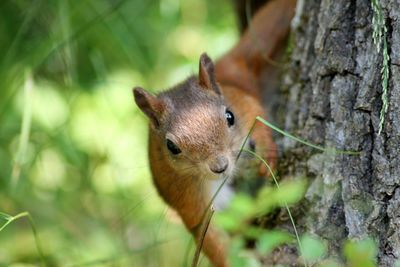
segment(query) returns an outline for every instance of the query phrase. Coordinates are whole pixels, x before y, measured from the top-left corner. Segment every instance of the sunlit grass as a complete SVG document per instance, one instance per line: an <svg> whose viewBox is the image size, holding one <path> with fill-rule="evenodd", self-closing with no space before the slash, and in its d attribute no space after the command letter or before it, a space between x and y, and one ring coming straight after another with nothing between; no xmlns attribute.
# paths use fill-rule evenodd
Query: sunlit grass
<svg viewBox="0 0 400 267"><path fill-rule="evenodd" d="M192 74L200 53L206 51L215 57L220 56L232 46L236 38L235 24L229 3L215 3L211 1L118 1L89 0L80 2L62 1L7 1L1 4L0 48L5 54L0 60L0 168L0 210L13 215L26 210L32 215L48 266L177 266L184 264L184 251L188 251L186 260L192 257L195 248L187 249L190 236L176 217L165 211L166 206L157 194L150 177L147 156L147 127L145 118L134 105L131 88L140 85L153 91L165 89ZM15 220L0 232L0 266L37 265L40 261L30 225ZM25 81L33 82L35 92L23 90ZM195 17L190 10L193 6L199 7ZM15 185L13 191L9 190L12 180ZM32 70L28 76L24 75L26 69ZM185 41L190 47L184 46Z"/></svg>

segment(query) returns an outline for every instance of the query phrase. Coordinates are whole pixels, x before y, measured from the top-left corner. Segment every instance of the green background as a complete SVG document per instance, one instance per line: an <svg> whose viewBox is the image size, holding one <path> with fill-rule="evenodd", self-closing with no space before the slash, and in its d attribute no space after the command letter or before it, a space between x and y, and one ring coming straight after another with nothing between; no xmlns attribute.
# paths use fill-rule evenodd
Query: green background
<svg viewBox="0 0 400 267"><path fill-rule="evenodd" d="M178 218L164 205L153 188L148 168L146 145L147 120L134 105L131 88L139 85L154 92L171 86L197 71L198 57L205 50L214 59L230 49L237 38L237 26L230 1L176 0L151 1L71 0L5 0L0 3L0 211L12 215L26 211L30 213L38 232L37 236L48 266L185 266L193 251L190 237L178 222ZM27 218L21 218L0 231L0 266L38 266L40 259L32 230ZM0 217L0 227L7 221Z"/></svg>

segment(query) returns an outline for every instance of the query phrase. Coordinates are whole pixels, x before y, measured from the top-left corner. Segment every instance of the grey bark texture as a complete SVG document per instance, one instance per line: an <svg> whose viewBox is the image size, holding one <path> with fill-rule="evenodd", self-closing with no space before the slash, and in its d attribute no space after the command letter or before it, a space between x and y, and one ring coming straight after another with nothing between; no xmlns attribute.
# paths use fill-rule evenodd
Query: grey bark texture
<svg viewBox="0 0 400 267"><path fill-rule="evenodd" d="M389 53L390 57L389 106L382 133L378 135L382 88L381 82L382 52L378 53L372 38L373 33L371 0L298 0L297 13L293 23L293 49L291 54L289 71L284 77L284 93L288 98L282 108L286 114L277 121L286 126L285 130L313 143L342 150L353 151L361 151L360 155L350 155L330 153L317 151L285 138L279 141L282 150L281 171L284 177L307 177L309 184L301 211L296 215L297 223L303 231L315 234L328 242L330 256L340 256L343 243L346 239L358 239L369 236L375 239L379 244L378 266L394 266L395 261L400 258L400 45L400 0L380 0L386 20Z"/></svg>

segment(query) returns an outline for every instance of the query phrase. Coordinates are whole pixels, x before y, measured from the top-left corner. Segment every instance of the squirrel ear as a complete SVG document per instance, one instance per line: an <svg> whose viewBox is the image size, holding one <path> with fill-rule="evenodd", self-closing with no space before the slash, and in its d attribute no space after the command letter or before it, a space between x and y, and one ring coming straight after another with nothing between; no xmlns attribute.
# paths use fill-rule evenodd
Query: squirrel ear
<svg viewBox="0 0 400 267"><path fill-rule="evenodd" d="M221 93L219 88L215 80L214 67L214 65L212 61L206 53L202 53L200 57L199 64L199 84L203 87L207 89L212 90L216 93L220 95Z"/></svg>
<svg viewBox="0 0 400 267"><path fill-rule="evenodd" d="M165 105L164 102L158 99L153 95L145 91L143 88L139 87L135 87L133 90L134 98L137 105L150 119L156 128L160 125L160 121L159 120L162 114L165 109Z"/></svg>

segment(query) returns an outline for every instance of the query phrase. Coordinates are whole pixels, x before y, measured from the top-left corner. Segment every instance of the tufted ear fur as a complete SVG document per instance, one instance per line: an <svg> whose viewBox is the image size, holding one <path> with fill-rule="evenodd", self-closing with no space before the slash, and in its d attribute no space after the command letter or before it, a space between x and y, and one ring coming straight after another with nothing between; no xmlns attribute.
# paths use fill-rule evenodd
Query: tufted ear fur
<svg viewBox="0 0 400 267"><path fill-rule="evenodd" d="M158 128L160 124L160 119L165 109L165 103L161 100L160 100L155 96L145 91L143 88L139 87L135 87L133 90L134 98L137 105L144 113L148 116L155 128Z"/></svg>
<svg viewBox="0 0 400 267"><path fill-rule="evenodd" d="M220 90L216 82L215 77L214 69L214 65L212 61L206 53L204 53L200 56L199 65L199 83L203 88L208 89L213 91L219 95L221 94Z"/></svg>

